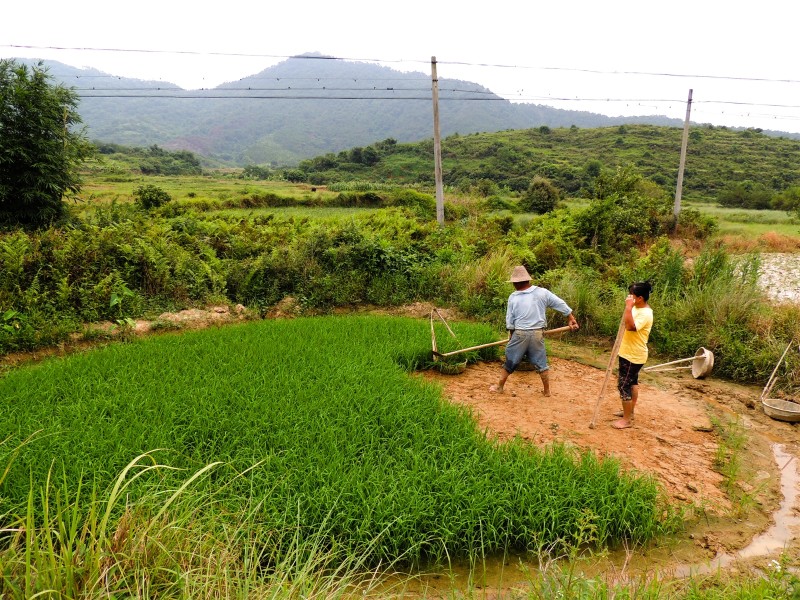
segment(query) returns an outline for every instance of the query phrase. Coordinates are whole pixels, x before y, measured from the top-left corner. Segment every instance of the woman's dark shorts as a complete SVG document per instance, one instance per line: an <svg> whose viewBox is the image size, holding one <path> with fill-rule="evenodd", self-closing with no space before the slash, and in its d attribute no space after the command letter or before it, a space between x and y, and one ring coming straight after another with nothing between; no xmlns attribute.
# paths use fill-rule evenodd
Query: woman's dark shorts
<svg viewBox="0 0 800 600"><path fill-rule="evenodd" d="M639 372L644 365L640 364L632 363L626 359L620 356L619 358L618 381L618 388L622 401L630 401L632 397L632 386L638 385L638 376Z"/></svg>

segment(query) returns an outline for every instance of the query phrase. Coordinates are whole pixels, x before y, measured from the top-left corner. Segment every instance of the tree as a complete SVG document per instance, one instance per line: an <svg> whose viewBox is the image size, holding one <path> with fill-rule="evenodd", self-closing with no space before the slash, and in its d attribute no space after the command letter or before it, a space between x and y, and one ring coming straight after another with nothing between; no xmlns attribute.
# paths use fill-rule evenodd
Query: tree
<svg viewBox="0 0 800 600"><path fill-rule="evenodd" d="M527 190L520 199L519 205L522 210L542 214L552 211L556 206L560 198L560 193L558 189L549 179L536 175L532 180Z"/></svg>
<svg viewBox="0 0 800 600"><path fill-rule="evenodd" d="M133 193L135 203L146 210L160 207L171 200L171 196L164 190L156 185L149 184L137 187Z"/></svg>
<svg viewBox="0 0 800 600"><path fill-rule="evenodd" d="M56 222L65 216L66 212L63 196L67 193L79 193L81 183L78 168L94 151L81 130L75 128L82 122L77 111L78 97L74 91L51 83L51 77L41 62L30 68L10 60L0 60L0 225L44 226Z"/></svg>

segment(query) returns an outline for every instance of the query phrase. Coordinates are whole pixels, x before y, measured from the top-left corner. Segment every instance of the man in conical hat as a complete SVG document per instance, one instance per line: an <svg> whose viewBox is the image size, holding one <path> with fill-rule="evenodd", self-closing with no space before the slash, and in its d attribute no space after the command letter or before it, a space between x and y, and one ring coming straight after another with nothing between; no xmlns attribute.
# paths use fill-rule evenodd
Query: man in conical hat
<svg viewBox="0 0 800 600"><path fill-rule="evenodd" d="M579 326L570 308L565 301L548 290L531 284L531 277L524 266L515 266L509 280L516 290L509 296L506 317L506 326L509 333L509 341L506 347L506 359L503 365L498 383L489 387L492 392L502 393L508 376L515 371L526 354L529 361L539 373L543 386L543 396L550 397L549 369L543 335L546 324L546 308L554 309L568 317L568 324L572 330L577 330Z"/></svg>

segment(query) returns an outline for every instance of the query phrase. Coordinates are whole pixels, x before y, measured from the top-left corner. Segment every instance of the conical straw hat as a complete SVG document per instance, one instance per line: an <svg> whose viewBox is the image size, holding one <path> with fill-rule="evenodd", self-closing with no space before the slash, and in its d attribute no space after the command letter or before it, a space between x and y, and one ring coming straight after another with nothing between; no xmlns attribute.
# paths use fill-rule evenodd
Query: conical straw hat
<svg viewBox="0 0 800 600"><path fill-rule="evenodd" d="M513 283L517 282L521 282L530 281L531 277L524 266L516 266L512 271L509 281Z"/></svg>

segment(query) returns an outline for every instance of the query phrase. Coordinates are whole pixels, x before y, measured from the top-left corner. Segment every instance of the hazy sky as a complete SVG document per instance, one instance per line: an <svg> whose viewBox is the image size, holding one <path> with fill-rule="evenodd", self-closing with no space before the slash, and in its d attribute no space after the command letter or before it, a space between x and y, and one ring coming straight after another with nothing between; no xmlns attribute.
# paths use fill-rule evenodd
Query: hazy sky
<svg viewBox="0 0 800 600"><path fill-rule="evenodd" d="M188 2L179 0L139 0L135 3L88 0L46 0L38 2L4 2L0 24L0 58L19 56L51 59L75 66L91 66L113 75L171 82L188 89L212 87L256 73L292 55L313 52L349 59L374 60L398 70L430 73L430 56L437 56L439 77L473 81L508 99L612 115L659 114L684 119L689 88L693 89L692 121L800 132L800 72L796 30L800 7L789 0L736 1L696 0L549 1L499 0L483 3L407 0L395 3L346 0Z"/></svg>

